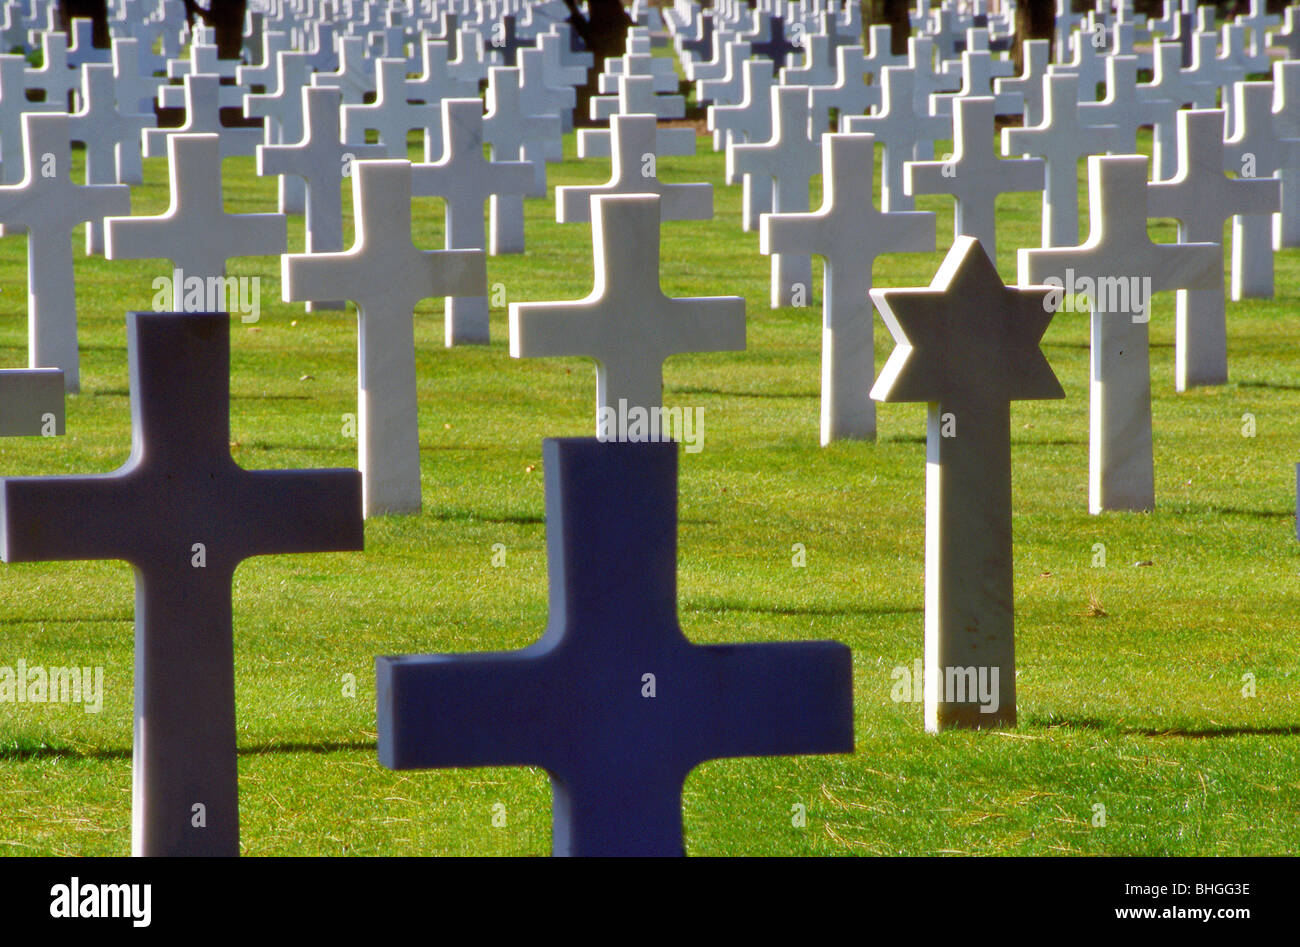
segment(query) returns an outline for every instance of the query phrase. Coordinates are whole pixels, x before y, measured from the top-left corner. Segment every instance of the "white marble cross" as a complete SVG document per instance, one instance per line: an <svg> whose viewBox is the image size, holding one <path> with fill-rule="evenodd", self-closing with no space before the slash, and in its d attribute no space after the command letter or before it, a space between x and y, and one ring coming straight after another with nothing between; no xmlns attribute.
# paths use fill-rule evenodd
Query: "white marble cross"
<svg viewBox="0 0 1300 947"><path fill-rule="evenodd" d="M23 115L23 151L27 170L19 184L0 186L0 230L4 235L27 234L29 365L34 368L61 368L68 391L79 392L79 357L77 341L77 313L71 232L79 223L98 220L109 214L130 212L130 190L125 185L76 185L71 179L70 117L65 114L30 113Z"/></svg>
<svg viewBox="0 0 1300 947"><path fill-rule="evenodd" d="M445 99L456 99L478 97L478 81L453 76L449 67L448 46L444 41L424 39L421 45L422 71L417 77L408 80L406 87L408 98L434 105Z"/></svg>
<svg viewBox="0 0 1300 947"><path fill-rule="evenodd" d="M1176 143L1176 117L1178 110L1188 105L1200 108L1213 108L1217 102L1217 87L1199 79L1191 69L1182 69L1182 48L1178 42L1157 42L1154 54L1154 74L1151 83L1137 85L1136 90L1139 100L1155 106L1157 112L1153 125L1153 174L1155 180L1169 179L1177 172L1178 154Z"/></svg>
<svg viewBox="0 0 1300 947"><path fill-rule="evenodd" d="M123 112L153 115L159 87L165 83L164 79L146 72L140 61L141 51L135 38L113 38L111 51L118 106Z"/></svg>
<svg viewBox="0 0 1300 947"><path fill-rule="evenodd" d="M138 154L141 131L155 123L154 115L123 114L118 110L111 64L87 64L82 66L82 84L79 109L69 117L68 127L71 141L83 143L85 156L85 183L89 185L106 185L125 182L119 172L121 156L128 153ZM102 253L104 247L102 221L92 220L86 224L86 251L87 255Z"/></svg>
<svg viewBox="0 0 1300 947"><path fill-rule="evenodd" d="M1159 119L1165 108L1164 100L1142 101L1137 94L1137 59L1131 56L1116 55L1105 58L1106 84L1106 96L1099 102L1089 102L1080 84L1080 107L1087 107L1095 123L1116 126L1125 144L1132 142L1132 147L1125 147L1125 151L1136 152L1137 129L1144 125L1152 125Z"/></svg>
<svg viewBox="0 0 1300 947"><path fill-rule="evenodd" d="M714 151L724 150L729 139L733 137L738 141L764 141L771 135L771 121L770 91L774 84L771 61L760 58L751 58L742 63L742 97L734 104L711 104L706 109L707 127L713 134Z"/></svg>
<svg viewBox="0 0 1300 947"><path fill-rule="evenodd" d="M770 103L774 80L770 61L765 59L750 59L743 64L743 79L744 95L739 103L734 105L709 105L706 111L707 126L712 133L714 150L728 150L730 142L764 142L771 137L772 110ZM771 189L765 179L759 183L755 175L739 175L727 164L724 179L728 184L742 183L742 229L747 232L756 229L760 214L771 210Z"/></svg>
<svg viewBox="0 0 1300 947"><path fill-rule="evenodd" d="M557 115L530 115L524 110L521 95L519 70L515 67L494 66L490 69L486 99L487 111L483 120L484 141L490 146L493 160L505 161L524 160L533 164L534 188L527 196L546 196L546 163L562 161L562 123ZM523 253L525 248L524 201L522 195L492 195L489 201L490 235L491 254Z"/></svg>
<svg viewBox="0 0 1300 947"><path fill-rule="evenodd" d="M1232 133L1225 141L1225 169L1243 177L1270 177L1287 170L1300 170L1300 139L1286 136L1283 124L1277 120L1272 110L1274 91L1272 82L1239 82L1234 88L1234 107L1232 115ZM1232 300L1247 298L1271 298L1274 294L1273 239L1272 215L1251 215L1233 216L1234 265L1231 282Z"/></svg>
<svg viewBox="0 0 1300 947"><path fill-rule="evenodd" d="M847 118L865 113L871 108L880 105L881 91L878 85L867 85L865 80L871 73L862 46L839 46L835 51L836 65L835 75L830 83L811 86L809 91L813 122L816 129L824 128L832 108L840 113L839 124L842 128ZM781 72L788 74L788 69Z"/></svg>
<svg viewBox="0 0 1300 947"><path fill-rule="evenodd" d="M1273 63L1273 112L1275 128L1282 139L1300 139L1300 63L1293 59ZM1282 202L1279 214L1273 216L1273 245L1275 250L1300 246L1300 168L1282 168L1275 174L1282 181ZM1289 15L1293 10L1300 16L1300 7L1287 9Z"/></svg>
<svg viewBox="0 0 1300 947"><path fill-rule="evenodd" d="M1222 110L1180 110L1178 116L1176 147L1180 159L1174 177L1152 184L1148 191L1149 212L1152 217L1178 219L1180 242L1221 244L1218 272L1222 274L1222 242L1225 222L1237 215L1268 215L1279 207L1281 182L1271 178L1229 178L1224 175L1223 134L1226 116ZM1213 289L1177 289L1175 347L1176 387L1179 392L1193 386L1226 384L1228 378L1224 287L1221 278ZM1241 245L1234 243L1233 271L1240 266Z"/></svg>
<svg viewBox="0 0 1300 947"><path fill-rule="evenodd" d="M950 159L939 161L907 162L904 171L904 186L907 194L951 194L954 198L954 234L972 236L979 240L990 257L996 261L996 201L999 194L1012 192L1041 191L1044 184L1044 161L1037 158L1003 159L998 157L992 145L995 123L993 98L977 96L955 100L953 122L954 151Z"/></svg>
<svg viewBox="0 0 1300 947"><path fill-rule="evenodd" d="M927 403L925 616L924 621L924 721L928 733L957 728L982 728L1016 724L1010 403L1015 400L1061 399L1065 395L1039 345L1054 313L1045 286L1006 287L976 239L959 236L929 287L870 291L896 345L870 392L872 398L885 402ZM967 687L953 679L971 672L979 678Z"/></svg>
<svg viewBox="0 0 1300 947"><path fill-rule="evenodd" d="M594 115L598 104L607 101L601 97L593 97L590 101L594 118L609 118L614 115L649 114L659 117L682 117L684 113L684 100L680 97L657 96L651 91L648 78L643 76L619 76L618 82L619 91L612 107L600 109L601 115ZM687 156L695 154L696 140L694 129L689 127L657 128L655 150L661 156ZM611 153L610 129L584 129L577 131L577 149L579 157L609 157ZM664 103L670 98L677 100L677 108Z"/></svg>
<svg viewBox="0 0 1300 947"><path fill-rule="evenodd" d="M339 61L338 68L331 72L318 72L312 75L312 86L340 88L343 96L343 102L348 105L362 105L367 94L375 92L374 71L366 54L364 38L357 36L339 36L336 41L336 49Z"/></svg>
<svg viewBox="0 0 1300 947"><path fill-rule="evenodd" d="M365 516L418 512L421 505L414 330L414 308L422 299L452 295L480 295L486 292L485 254L480 250L421 251L412 244L411 164L405 160L359 161L353 169L352 180L356 238L351 250L334 253L288 254L282 257L282 296L287 301L348 298L358 304L358 463L363 475L363 505Z"/></svg>
<svg viewBox="0 0 1300 947"><path fill-rule="evenodd" d="M304 121L303 137L295 143L265 144L257 146L257 174L264 175L296 176L303 181L305 189L305 248L307 253L335 252L343 250L341 183L349 175L356 161L384 157L383 145L361 144L346 145L342 143L340 130L342 94L340 89L327 87L303 87L300 91ZM307 301L307 311L344 308L343 301Z"/></svg>
<svg viewBox="0 0 1300 947"><path fill-rule="evenodd" d="M366 132L374 129L389 158L406 159L408 155L408 135L411 130L423 130L426 141L439 139L442 133L440 111L436 104L409 102L406 97L406 60L385 58L376 61L376 98L373 103L362 105L343 105L342 110L342 126L345 143L353 144L366 143Z"/></svg>
<svg viewBox="0 0 1300 947"><path fill-rule="evenodd" d="M67 36L60 32L46 32L41 35L42 66L38 68L28 68L25 72L25 84L27 88L44 91L44 102L56 111L65 112L69 110L69 96L78 87L79 73L70 67L67 61Z"/></svg>
<svg viewBox="0 0 1300 947"><path fill-rule="evenodd" d="M548 82L554 86L579 86L585 84L587 76L587 70L585 66L567 63L564 56L569 42L568 38L557 33L548 33L537 36L536 45L542 50Z"/></svg>
<svg viewBox="0 0 1300 947"><path fill-rule="evenodd" d="M1006 128L1002 130L1003 155L1031 155L1043 158L1046 163L1046 183L1042 212L1041 238L1043 247L1075 246L1079 238L1078 204L1078 160L1089 155L1125 151L1127 139L1115 125L1093 124L1090 118L1098 112L1098 103L1078 103L1078 76L1069 73L1044 75L1043 121L1034 127Z"/></svg>
<svg viewBox="0 0 1300 947"><path fill-rule="evenodd" d="M705 183L667 184L660 181L657 174L657 121L653 115L620 115L612 115L610 134L613 140L611 175L609 182L599 185L570 185L557 187L555 193L557 223L590 222L591 197L599 195L634 193L653 193L661 196L660 207L663 220L707 220L713 217L713 185Z"/></svg>
<svg viewBox="0 0 1300 947"><path fill-rule="evenodd" d="M256 64L238 66L236 70L236 82L239 87L250 89L261 87L264 91L273 86L277 78L278 64L277 57L279 53L293 51L293 42L288 32L277 30L265 30L262 35L259 55Z"/></svg>
<svg viewBox="0 0 1300 947"><path fill-rule="evenodd" d="M303 101L301 91L310 81L311 70L306 53L280 51L277 55L276 83L264 93L249 93L243 96L243 112L246 118L262 118L264 126L264 144L271 145L285 144L301 141L304 131ZM305 213L306 191L303 181L295 176L280 176L278 183L278 210L285 214Z"/></svg>
<svg viewBox="0 0 1300 947"><path fill-rule="evenodd" d="M1069 303L1077 296L1087 296L1091 305L1089 509L1095 514L1108 510L1148 511L1155 507L1148 333L1152 293L1177 289L1212 289L1221 279L1221 247L1216 244L1153 244L1148 236L1147 157L1135 155L1089 157L1090 234L1085 243L1073 248L1021 249L1018 254L1019 282L1055 285L1062 300Z"/></svg>
<svg viewBox="0 0 1300 947"><path fill-rule="evenodd" d="M547 84L547 72L543 52L539 49L521 47L517 53L517 65L520 71L520 87L524 109L531 114L559 114L564 132L572 131L573 126L572 111L576 104L576 90L571 86L554 87ZM616 83L612 81L608 86L602 82L600 86L600 92L616 92ZM676 77L674 72L671 76L673 83L671 88L676 89Z"/></svg>
<svg viewBox="0 0 1300 947"><path fill-rule="evenodd" d="M242 156L253 156L258 145L262 143L264 132L261 128L224 126L221 122L218 94L218 76L201 75L187 75L184 79L184 91L186 103L186 120L182 126L175 128L147 128L143 131L144 157L158 157L168 153L168 140L174 134L213 134L219 137L221 157Z"/></svg>
<svg viewBox="0 0 1300 947"><path fill-rule="evenodd" d="M1064 63L1050 64L1048 68L1049 73L1070 73L1079 76L1080 101L1094 101L1097 86L1107 81L1106 63L1116 56L1106 54L1093 43L1089 34L1082 32L1076 32L1071 36L1072 50L1072 58ZM1137 64L1134 58L1134 68L1135 82Z"/></svg>
<svg viewBox="0 0 1300 947"><path fill-rule="evenodd" d="M760 248L763 253L810 253L823 257L821 444L840 439L875 439L876 430L875 407L862 380L874 372L872 309L869 296L875 259L882 254L906 251L929 252L935 250L935 214L928 212L878 212L873 202L875 138L868 134L825 134L822 140L823 205L815 212L763 214L760 232Z"/></svg>
<svg viewBox="0 0 1300 947"><path fill-rule="evenodd" d="M726 67L723 74L717 78L696 80L696 101L702 104L706 102L716 105L734 105L744 100L744 63L751 58L751 47L748 42L735 41L727 44L725 48L725 59Z"/></svg>
<svg viewBox="0 0 1300 947"><path fill-rule="evenodd" d="M1021 95L1023 123L1026 127L1041 124L1044 107L1043 99L1044 91L1043 79L1047 74L1052 43L1044 38L1023 41L1023 70L1017 77L996 77L993 82L994 95Z"/></svg>
<svg viewBox="0 0 1300 947"><path fill-rule="evenodd" d="M178 311L207 311L207 307L190 303L189 287L225 277L227 260L238 257L278 255L287 249L287 224L284 214L231 214L225 211L219 138L212 134L173 134L168 140L170 203L166 212L153 216L111 216L104 220L106 239L105 255L109 259L166 259L173 263L173 310Z"/></svg>
<svg viewBox="0 0 1300 947"><path fill-rule="evenodd" d="M781 87L777 86L771 90L772 134L768 142L743 144L732 142L728 145L727 162L729 172L752 175L756 178L754 186L761 187L764 180L769 182L773 212L798 213L809 211L809 186L820 165L820 136L810 135L810 111L806 86ZM811 286L811 258L807 255L771 254L771 307L776 308L792 305L808 298Z"/></svg>
<svg viewBox="0 0 1300 947"><path fill-rule="evenodd" d="M906 162L916 157L923 143L927 153L932 153L933 142L951 137L952 121L951 117L935 116L915 107L915 78L912 70L902 67L888 67L883 70L881 85L882 105L872 114L864 116L850 116L841 121L841 130L853 133L870 133L883 146L881 204L883 211L911 211L915 201L904 189L904 167Z"/></svg>
<svg viewBox="0 0 1300 947"><path fill-rule="evenodd" d="M593 290L585 299L565 302L517 303L510 304L510 355L516 357L587 356L597 361L596 436L609 440L614 430L612 420L636 409L647 412L663 405L662 363L673 355L691 352L738 351L745 349L744 299L739 297L667 298L660 287L660 197L650 194L593 196L592 233L595 273Z"/></svg>
<svg viewBox="0 0 1300 947"><path fill-rule="evenodd" d="M655 91L668 93L675 92L678 87L678 80L670 60L654 57L648 53L644 54L629 53L619 57L606 57L604 68L598 79L598 91L606 94L614 92L617 77L623 75L636 75L647 76L652 79ZM525 84L529 81L526 75Z"/></svg>
<svg viewBox="0 0 1300 947"><path fill-rule="evenodd" d="M951 93L937 93L930 97L931 114L948 117L953 115L953 102L964 99L978 97L983 98L990 97L995 115L1020 115L1024 112L1023 97L1019 92L1005 91L995 95L991 93L993 77L991 53L985 52L968 52L962 52L962 85L958 91Z"/></svg>
<svg viewBox="0 0 1300 947"><path fill-rule="evenodd" d="M30 102L26 99L23 78L28 65L24 56L4 54L0 56L0 183L16 184L22 180L26 169L23 152L23 115L28 113L52 111L63 111L54 105L41 102Z"/></svg>
<svg viewBox="0 0 1300 947"><path fill-rule="evenodd" d="M803 33L801 64L797 66L784 66L778 72L778 81L780 85L799 85L811 87L833 85L836 81L836 67L830 47L830 37L824 33ZM862 50L858 47L859 56Z"/></svg>
<svg viewBox="0 0 1300 947"><path fill-rule="evenodd" d="M411 176L413 196L440 196L445 202L445 249L450 250L484 250L488 248L484 225L484 206L493 195L507 194L522 197L534 191L533 165L526 161L489 161L484 158L483 121L483 102L476 97L468 99L443 99L440 104L443 133L441 157L434 163L426 152L426 163L413 165ZM459 344L489 344L489 308L487 296L450 295L444 300L445 343L449 347Z"/></svg>
<svg viewBox="0 0 1300 947"><path fill-rule="evenodd" d="M589 117L597 121L608 119L612 114L653 114L661 118L679 119L685 116L685 99L679 95L660 95L655 93L652 80L649 76L633 75L622 75L615 78L611 86L615 94L593 96L589 101Z"/></svg>

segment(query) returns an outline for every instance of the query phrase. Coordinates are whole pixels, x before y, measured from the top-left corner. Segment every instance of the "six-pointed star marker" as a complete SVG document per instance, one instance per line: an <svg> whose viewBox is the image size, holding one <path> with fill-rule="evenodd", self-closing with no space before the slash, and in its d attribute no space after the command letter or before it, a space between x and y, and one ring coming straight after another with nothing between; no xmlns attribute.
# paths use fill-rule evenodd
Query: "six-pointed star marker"
<svg viewBox="0 0 1300 947"><path fill-rule="evenodd" d="M1054 313L1047 301L1051 287L1006 287L977 239L958 237L928 288L872 290L870 294L897 344L870 393L874 400L890 402L946 402L1051 399L1064 398L1064 391L1038 345Z"/></svg>

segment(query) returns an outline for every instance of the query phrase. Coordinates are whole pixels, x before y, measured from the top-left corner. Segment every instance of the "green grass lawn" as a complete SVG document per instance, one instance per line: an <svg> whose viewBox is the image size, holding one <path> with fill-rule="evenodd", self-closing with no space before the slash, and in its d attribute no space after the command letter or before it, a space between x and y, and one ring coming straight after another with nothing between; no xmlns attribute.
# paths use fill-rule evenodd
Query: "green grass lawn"
<svg viewBox="0 0 1300 947"><path fill-rule="evenodd" d="M705 408L704 452L681 456L679 597L682 628L697 643L837 639L853 648L857 752L844 756L714 761L695 770L684 787L684 829L691 854L1280 854L1300 849L1300 687L1294 463L1300 459L1299 251L1277 255L1277 299L1229 305L1231 384L1174 394L1172 294L1158 296L1151 325L1158 510L1148 515L1088 515L1088 315L1058 314L1043 342L1068 398L1013 407L1019 728L926 735L919 703L892 702L893 672L922 654L924 538L924 405L881 406L878 442L818 446L820 293L806 309L768 308L768 261L739 225L740 188L722 186L723 159L701 138L697 157L660 159L662 179L714 182L715 220L664 225L661 284L668 295L743 294L749 306L747 352L675 357L665 366L666 403ZM550 800L547 774L526 768L390 773L375 760L374 655L523 648L547 622L541 439L592 434L594 375L587 359L511 360L505 308L494 309L490 347L444 349L439 299L416 312L424 513L368 521L365 553L268 557L241 566L234 585L242 845L245 854L543 854L549 850ZM124 562L0 566L0 665L103 665L107 695L97 716L75 705L0 704L0 851L16 854L129 853L133 574ZM356 465L356 441L343 436L344 415L356 411L356 313L311 313L281 301L276 259L235 260L231 274L262 277L262 320L232 327L232 454L250 469ZM84 391L69 398L67 437L0 441L0 474L27 475L110 471L127 458L130 442L124 312L149 308L162 261L111 263L77 253ZM510 301L575 299L591 290L590 228L555 224L553 198L528 202L528 254L489 258L488 275ZM0 239L0 365L25 365L25 240ZM951 200L928 197L919 206L939 211L939 252L885 257L876 266L877 286L927 285L951 239ZM1018 194L1001 200L999 269L1012 280L1016 246L1038 246L1038 198ZM251 158L226 162L228 210L274 210L274 180L255 177ZM158 213L167 205L166 162L149 159L133 212ZM576 161L570 135L564 165L551 165L551 185L604 181L609 161ZM441 246L441 202L417 199L417 246ZM893 346L877 320L877 369ZM302 218L290 219L290 249L302 249ZM1158 221L1152 237L1173 240L1173 223ZM794 544L806 547L807 567L792 566ZM496 543L507 547L504 567L491 565ZM1094 567L1094 544L1106 546L1106 567ZM1242 696L1244 674L1254 675L1256 696ZM492 825L495 804L505 806L506 825ZM1245 414L1255 418L1255 437L1242 436Z"/></svg>

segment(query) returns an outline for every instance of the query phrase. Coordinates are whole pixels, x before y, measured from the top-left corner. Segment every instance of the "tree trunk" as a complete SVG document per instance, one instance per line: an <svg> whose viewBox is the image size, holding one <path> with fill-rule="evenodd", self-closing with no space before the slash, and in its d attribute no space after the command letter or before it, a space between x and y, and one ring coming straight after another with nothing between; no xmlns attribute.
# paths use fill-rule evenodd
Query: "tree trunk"
<svg viewBox="0 0 1300 947"><path fill-rule="evenodd" d="M199 6L196 0L184 0L187 18L192 24L197 16L202 18L204 24L213 28L219 59L241 59L243 51L243 29L248 0L208 0L209 5L206 9Z"/></svg>
<svg viewBox="0 0 1300 947"><path fill-rule="evenodd" d="M1033 39L1053 40L1055 27L1055 0L1020 0L1016 7L1014 30L1013 56L1017 73L1023 72L1023 42Z"/></svg>
<svg viewBox="0 0 1300 947"><path fill-rule="evenodd" d="M568 22L593 56L593 67L589 69L586 84L577 90L574 118L574 125L590 125L588 102L597 93L598 77L603 69L605 58L623 56L627 29L634 24L619 0L588 0L586 17L582 15L575 0L564 0L570 12Z"/></svg>
<svg viewBox="0 0 1300 947"><path fill-rule="evenodd" d="M908 0L880 0L881 10L881 25L889 25L891 29L891 53L895 55L906 55L908 51L908 40L911 34L910 19L910 5ZM864 16L864 20L871 19Z"/></svg>
<svg viewBox="0 0 1300 947"><path fill-rule="evenodd" d="M93 23L93 45L98 48L108 48L110 44L110 33L108 19L107 0L58 0L58 21L60 29L71 38L72 29L71 20L76 19L90 19Z"/></svg>

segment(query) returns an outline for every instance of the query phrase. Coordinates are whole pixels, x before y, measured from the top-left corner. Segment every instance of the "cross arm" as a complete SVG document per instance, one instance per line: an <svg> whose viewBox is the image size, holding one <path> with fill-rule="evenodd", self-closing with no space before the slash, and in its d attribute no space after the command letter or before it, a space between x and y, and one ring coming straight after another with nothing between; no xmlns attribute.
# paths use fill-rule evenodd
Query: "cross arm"
<svg viewBox="0 0 1300 947"><path fill-rule="evenodd" d="M359 471L351 469L318 469L314 470L263 470L242 472L238 497L232 505L251 528L242 539L246 556L335 551L359 551L363 549L362 478Z"/></svg>
<svg viewBox="0 0 1300 947"><path fill-rule="evenodd" d="M694 691L689 696L692 717L711 722L706 731L694 730L695 754L700 762L720 758L836 753L850 753L854 750L852 665L850 648L836 641L703 646L694 649L694 680L682 686ZM665 673L659 686L675 688L674 680Z"/></svg>
<svg viewBox="0 0 1300 947"><path fill-rule="evenodd" d="M809 213L763 213L760 217L760 252L764 254L782 254L805 253L829 256L827 242L834 243L825 239L828 222L825 214L813 212Z"/></svg>
<svg viewBox="0 0 1300 947"><path fill-rule="evenodd" d="M0 560L11 563L24 562L117 559L135 561L134 553L144 548L149 530L145 513L124 486L129 474L117 473L84 476L0 478Z"/></svg>
<svg viewBox="0 0 1300 947"><path fill-rule="evenodd" d="M376 658L378 753L381 765L393 769L525 765L546 765L544 746L555 739L554 722L569 694L538 686L546 677L546 658L538 659L536 646L519 652L460 655L413 655Z"/></svg>
<svg viewBox="0 0 1300 947"><path fill-rule="evenodd" d="M349 299L356 302L361 288L368 282L352 251L322 253L282 254L281 259L282 298L287 302L335 299Z"/></svg>

